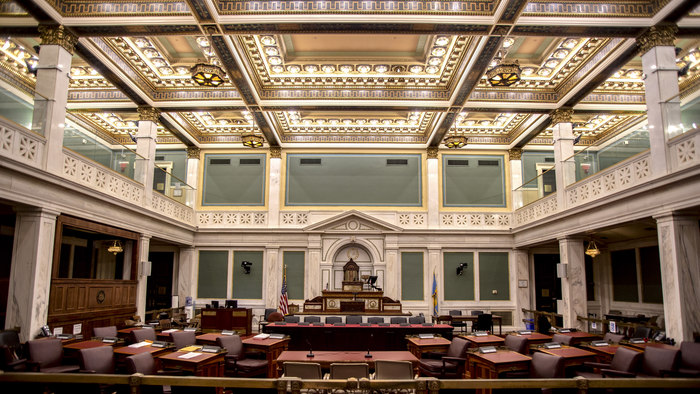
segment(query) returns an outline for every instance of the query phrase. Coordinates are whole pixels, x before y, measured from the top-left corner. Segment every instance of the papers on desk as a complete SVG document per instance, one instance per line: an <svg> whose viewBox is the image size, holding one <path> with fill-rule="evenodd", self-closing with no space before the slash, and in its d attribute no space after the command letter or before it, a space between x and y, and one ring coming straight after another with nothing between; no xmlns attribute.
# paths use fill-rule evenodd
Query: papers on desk
<svg viewBox="0 0 700 394"><path fill-rule="evenodd" d="M418 336L421 339L432 339L434 338L434 334L430 333L419 333Z"/></svg>
<svg viewBox="0 0 700 394"><path fill-rule="evenodd" d="M277 333L271 333L273 334L269 334L269 338L272 339L283 339L285 338L285 334Z"/></svg>
<svg viewBox="0 0 700 394"><path fill-rule="evenodd" d="M138 348L146 346L148 346L152 343L148 341L143 341L141 342L140 342L129 345L130 348Z"/></svg>
<svg viewBox="0 0 700 394"><path fill-rule="evenodd" d="M193 352L201 349L203 347L200 345L192 345L194 346L189 346L179 349L179 351L184 352Z"/></svg>
<svg viewBox="0 0 700 394"><path fill-rule="evenodd" d="M266 339L270 337L270 334L265 333L261 333L261 334L256 335L252 338L257 339Z"/></svg>
<svg viewBox="0 0 700 394"><path fill-rule="evenodd" d="M178 356L178 358L185 359L190 359L201 355L204 353L196 352L189 352Z"/></svg>
<svg viewBox="0 0 700 394"><path fill-rule="evenodd" d="M160 332L162 333L170 333L180 331L177 329L167 329L169 330L164 330Z"/></svg>

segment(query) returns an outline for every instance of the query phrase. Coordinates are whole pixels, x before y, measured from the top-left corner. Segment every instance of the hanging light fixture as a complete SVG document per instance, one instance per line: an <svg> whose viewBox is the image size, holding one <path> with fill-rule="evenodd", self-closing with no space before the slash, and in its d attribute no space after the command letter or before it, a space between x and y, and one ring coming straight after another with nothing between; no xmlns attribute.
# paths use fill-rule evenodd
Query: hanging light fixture
<svg viewBox="0 0 700 394"><path fill-rule="evenodd" d="M201 63L196 63L191 69L192 78L198 85L203 86L212 87L216 87L224 83L223 77L224 73L222 69L216 65Z"/></svg>
<svg viewBox="0 0 700 394"><path fill-rule="evenodd" d="M452 149L456 149L464 147L467 143L467 137L463 136L450 136L446 138L445 138L443 142L446 147Z"/></svg>
<svg viewBox="0 0 700 394"><path fill-rule="evenodd" d="M521 69L517 60L510 62L500 62L486 72L487 79L491 86L509 86L519 81L521 73Z"/></svg>
<svg viewBox="0 0 700 394"><path fill-rule="evenodd" d="M602 254L601 253L596 244L594 240L590 240L587 248L585 254L590 256L594 258L600 254Z"/></svg>
<svg viewBox="0 0 700 394"><path fill-rule="evenodd" d="M246 135L242 135L241 138L243 145L247 147L254 148L258 148L263 146L264 141L263 137L256 135L252 134L248 134Z"/></svg>
<svg viewBox="0 0 700 394"><path fill-rule="evenodd" d="M120 240L114 240L112 244L107 248L108 252L112 253L115 255L119 253L123 252L123 247Z"/></svg>

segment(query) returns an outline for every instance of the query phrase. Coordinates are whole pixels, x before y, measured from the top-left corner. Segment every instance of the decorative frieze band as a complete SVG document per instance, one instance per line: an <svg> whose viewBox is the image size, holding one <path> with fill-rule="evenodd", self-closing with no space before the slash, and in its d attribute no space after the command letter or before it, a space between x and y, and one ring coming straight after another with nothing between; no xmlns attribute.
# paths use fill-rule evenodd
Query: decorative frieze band
<svg viewBox="0 0 700 394"><path fill-rule="evenodd" d="M41 37L41 45L59 45L73 55L75 46L78 40L78 37L65 29L64 26L58 25L39 25L38 27Z"/></svg>
<svg viewBox="0 0 700 394"><path fill-rule="evenodd" d="M639 53L643 54L647 52L651 49L657 46L675 46L676 33L678 32L678 27L674 24L670 24L668 25L653 26L647 31L637 38L637 44L639 48Z"/></svg>

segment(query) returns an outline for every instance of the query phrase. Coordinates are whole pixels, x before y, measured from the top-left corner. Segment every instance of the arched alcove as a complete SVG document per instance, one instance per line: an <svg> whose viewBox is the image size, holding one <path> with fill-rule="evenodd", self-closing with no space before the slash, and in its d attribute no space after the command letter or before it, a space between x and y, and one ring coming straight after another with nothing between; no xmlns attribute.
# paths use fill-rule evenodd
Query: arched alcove
<svg viewBox="0 0 700 394"><path fill-rule="evenodd" d="M347 262L351 259L358 265L360 278L364 275L374 275L373 261L370 253L365 247L357 243L350 243L340 247L335 254L332 263L332 283L329 284L329 290L342 290L343 274L343 268Z"/></svg>

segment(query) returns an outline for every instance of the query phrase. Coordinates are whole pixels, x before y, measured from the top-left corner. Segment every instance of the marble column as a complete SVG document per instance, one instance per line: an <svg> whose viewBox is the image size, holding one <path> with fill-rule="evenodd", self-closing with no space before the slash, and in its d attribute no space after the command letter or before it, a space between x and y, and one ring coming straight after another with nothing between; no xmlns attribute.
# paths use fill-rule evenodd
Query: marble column
<svg viewBox="0 0 700 394"><path fill-rule="evenodd" d="M307 262L305 265L305 298L308 299L320 295L325 283L322 283L321 269L322 255L322 242L320 234L310 234L308 240L308 253Z"/></svg>
<svg viewBox="0 0 700 394"><path fill-rule="evenodd" d="M424 294L429 306L430 315L434 315L432 292L433 278L434 274L437 281L437 288L438 298L437 302L438 306L438 314L447 314L447 310L443 311L440 306L442 298L444 300L444 288L442 279L443 271L440 266L442 249L435 247L429 247L428 252L428 260L426 277L424 281L425 285Z"/></svg>
<svg viewBox="0 0 700 394"><path fill-rule="evenodd" d="M440 207L439 192L439 172L438 151L438 147L430 147L428 150L426 163L427 171L428 219L428 228L435 229L440 227L439 211Z"/></svg>
<svg viewBox="0 0 700 394"><path fill-rule="evenodd" d="M278 228L279 226L281 187L280 183L281 179L281 148L277 147L270 147L270 175L269 190L268 213L268 227L273 228Z"/></svg>
<svg viewBox="0 0 700 394"><path fill-rule="evenodd" d="M555 171L557 199L558 205L561 209L566 206L565 187L575 182L575 164L573 160L568 160L574 153L574 145L573 126L571 122L571 118L573 114L573 110L569 109L557 109L552 116L555 166Z"/></svg>
<svg viewBox="0 0 700 394"><path fill-rule="evenodd" d="M673 25L654 26L637 39L640 50L644 75L645 93L650 144L651 160L651 171L653 176L663 176L669 171L670 162L667 141L683 131L679 128L680 120L680 101L678 81L678 69L676 65L676 58L674 41L677 27Z"/></svg>
<svg viewBox="0 0 700 394"><path fill-rule="evenodd" d="M523 207L523 198L522 191L517 189L522 186L523 178L522 163L521 158L522 152L522 148L515 148L508 150L508 156L510 167L510 176L512 195L511 194L512 209L514 210Z"/></svg>
<svg viewBox="0 0 700 394"><path fill-rule="evenodd" d="M200 148L196 147L187 147L186 177L185 181L189 187L186 189L186 205L193 208L196 204L198 183L199 174L200 154L201 153Z"/></svg>
<svg viewBox="0 0 700 394"><path fill-rule="evenodd" d="M562 299L559 303L559 308L558 313L563 314L563 326L569 328L574 328L585 329L586 325L577 319L577 316L587 317L587 302L585 272L584 249L583 239L567 237L559 239L560 263L566 265L565 274L561 279L562 295Z"/></svg>
<svg viewBox="0 0 700 394"><path fill-rule="evenodd" d="M39 208L33 209L17 209L12 259L10 272L7 311L5 322L5 328L21 327L20 340L24 342L34 338L40 333L40 327L47 323L51 280L56 223L58 212Z"/></svg>
<svg viewBox="0 0 700 394"><path fill-rule="evenodd" d="M46 138L46 147L43 165L46 171L56 174L61 174L63 167L63 143L71 63L74 47L77 42L77 37L65 30L63 26L56 26L40 25L41 42L39 60L37 68L37 80L35 86L36 92L34 102L32 129Z"/></svg>
<svg viewBox="0 0 700 394"><path fill-rule="evenodd" d="M528 250L516 249L511 252L511 272L515 272L515 290L514 294L516 294L515 301L515 317L514 326L524 326L523 319L529 318L530 314L523 313L521 309L532 309L531 297L532 291L530 278L529 259L529 254Z"/></svg>
<svg viewBox="0 0 700 394"><path fill-rule="evenodd" d="M139 256L139 262L136 293L136 307L137 311L136 314L141 317L141 321L145 323L146 319L145 313L146 311L147 284L148 276L142 271L143 267L142 262L149 261L149 252L151 235L142 235L138 238L139 246L138 250Z"/></svg>
<svg viewBox="0 0 700 394"><path fill-rule="evenodd" d="M140 156L136 158L134 179L144 185L144 199L149 206L153 192L153 183L155 167L155 158L157 131L157 124L160 113L157 109L150 107L138 107L139 116L138 129L136 140L137 140L136 153Z"/></svg>
<svg viewBox="0 0 700 394"><path fill-rule="evenodd" d="M697 216L683 215L670 213L655 217L657 224L662 282L665 329L667 337L680 341L693 341L694 333L700 333L700 286L700 230Z"/></svg>
<svg viewBox="0 0 700 394"><path fill-rule="evenodd" d="M263 291L263 300L266 307L277 307L279 304L279 296L281 293L281 287L283 272L283 261L281 261L280 251L278 247L268 247L265 251L265 255L266 257L263 269L263 279L265 284Z"/></svg>
<svg viewBox="0 0 700 394"><path fill-rule="evenodd" d="M399 289L399 285L401 281L398 244L398 236L394 234L388 234L385 239L385 260L386 272L384 273L383 286L384 295L396 300L400 300L401 296Z"/></svg>
<svg viewBox="0 0 700 394"><path fill-rule="evenodd" d="M178 272L177 293L180 307L185 306L187 296L192 297L193 303L196 298L194 281L197 276L196 253L195 248L191 246L179 247L179 257Z"/></svg>

